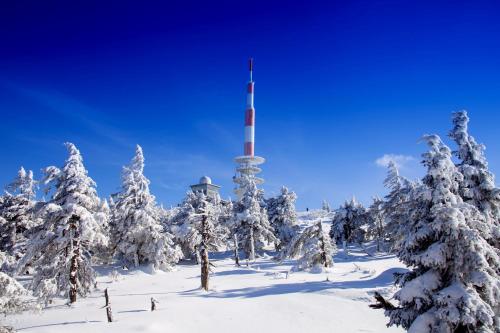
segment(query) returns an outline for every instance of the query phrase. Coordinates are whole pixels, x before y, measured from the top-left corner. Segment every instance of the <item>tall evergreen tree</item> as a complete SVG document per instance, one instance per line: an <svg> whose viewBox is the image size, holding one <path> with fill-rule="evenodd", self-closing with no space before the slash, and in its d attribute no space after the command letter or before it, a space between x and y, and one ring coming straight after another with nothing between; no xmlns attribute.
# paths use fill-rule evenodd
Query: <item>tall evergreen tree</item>
<svg viewBox="0 0 500 333"><path fill-rule="evenodd" d="M25 253L25 244L29 230L36 226L39 223L34 214L35 201L34 201L37 182L33 178L32 170L27 172L21 167L15 180L6 187L6 192L0 203L0 250L5 252L17 260Z"/></svg>
<svg viewBox="0 0 500 333"><path fill-rule="evenodd" d="M489 239L490 243L494 244L498 247L500 244L500 189L495 186L495 182L494 175L489 171L487 161L484 152L485 146L477 143L473 137L468 132L468 128L469 118L466 111L462 110L453 114L453 122L454 126L449 135L456 143L458 148L454 153L460 161L457 166L463 177L463 181L461 181L459 191L460 195L464 201L473 205L479 209L485 216L490 227L489 235L484 235Z"/></svg>
<svg viewBox="0 0 500 333"><path fill-rule="evenodd" d="M404 232L399 228L405 224L408 217L408 205L411 199L411 195L415 189L420 185L410 181L404 177L400 176L397 166L391 161L388 166L388 173L384 183L386 188L390 189L389 193L385 198L382 208L386 221L385 232L393 250L396 250L400 245L400 241L405 238Z"/></svg>
<svg viewBox="0 0 500 333"><path fill-rule="evenodd" d="M325 268L333 267L333 255L336 251L336 246L332 243L328 233L324 231L321 222L317 222L317 223L305 229L299 234L294 237L287 248L286 257L291 258L298 258L296 268L300 270L309 269L318 266Z"/></svg>
<svg viewBox="0 0 500 333"><path fill-rule="evenodd" d="M372 203L369 208L367 212L367 221L368 225L367 232L367 238L376 240L377 245L377 251L381 251L381 250L386 238L386 228L384 211L383 209L384 201L378 197L374 197Z"/></svg>
<svg viewBox="0 0 500 333"><path fill-rule="evenodd" d="M474 206L463 202L458 192L463 177L452 162L450 151L435 134L424 137L431 149L423 155L423 163L427 168L427 174L422 181L424 185L418 191L411 203L407 225L407 236L398 250L398 256L411 270L399 276L396 283L402 288L393 296L399 303L396 307L377 294L378 303L373 307L383 307L390 319L389 325L398 325L414 333L464 333L483 332L493 333L499 331L500 281L500 262L499 251L491 246L481 235L479 230L487 226L484 217Z"/></svg>
<svg viewBox="0 0 500 333"><path fill-rule="evenodd" d="M330 204L325 200L323 200L322 203L322 210L326 212L330 212L331 211Z"/></svg>
<svg viewBox="0 0 500 333"><path fill-rule="evenodd" d="M201 241L199 247L201 270L201 286L205 291L209 291L209 276L210 270L209 251L218 249L222 240L228 236L225 233L221 234L220 229L217 231L217 226L219 221L220 205L217 205L217 200L211 200L204 194L198 191L196 194L199 201L199 212L197 215L199 219L198 233L199 232ZM195 226L198 223L194 223Z"/></svg>
<svg viewBox="0 0 500 333"><path fill-rule="evenodd" d="M274 229L275 235L280 242L275 245L278 251L287 247L289 243L297 233L299 228L297 222L297 216L295 206L295 202L297 197L294 192L290 192L287 188L283 186L279 195L273 198L266 199L266 204L269 220L271 225Z"/></svg>
<svg viewBox="0 0 500 333"><path fill-rule="evenodd" d="M100 227L103 233L108 240L107 244L97 243L93 244L89 247L92 253L92 258L94 262L99 263L109 263L112 259L110 236L110 232L112 217L112 211L107 199L102 199L97 209L95 216L96 221Z"/></svg>
<svg viewBox="0 0 500 333"><path fill-rule="evenodd" d="M350 201L346 201L336 212L331 226L330 237L337 242L343 244L345 250L347 243L358 242L363 242L365 231L360 227L366 224L366 210L361 203L360 203L353 197Z"/></svg>
<svg viewBox="0 0 500 333"><path fill-rule="evenodd" d="M93 244L107 244L107 239L96 217L96 212L99 206L100 202L95 189L96 184L88 175L83 163L82 157L78 149L71 143L66 143L69 155L63 168L49 167L45 170L45 181L48 190L53 189L52 199L44 206L42 213L43 223L38 229L29 243L27 252L20 262L18 271L22 270L28 264L33 262L33 267L37 267L30 285L35 295L47 301L55 296L63 295L69 298L71 303L75 302L77 295L86 296L95 280L95 275L90 262L91 253L90 249Z"/></svg>
<svg viewBox="0 0 500 333"><path fill-rule="evenodd" d="M122 191L115 195L115 203L113 228L111 232L113 241L115 254L126 264L137 266L143 264L152 264L155 269L169 270L182 256L181 252L174 244L172 235L165 230L160 220L160 212L155 202L155 197L150 193L149 186L150 182L144 175L144 155L141 147L137 144L135 155L130 165L123 168L122 177Z"/></svg>
<svg viewBox="0 0 500 333"><path fill-rule="evenodd" d="M228 237L228 230L226 226L220 223L220 217L222 213L222 206L219 197L210 197L201 192L195 192L189 191L186 196L176 216L172 218L171 230L176 240L181 246L183 253L186 258L193 257L199 262L199 253L202 240L203 225L202 224L202 215L206 214L205 209L210 211L210 227L210 237L204 242L208 251L218 251L223 249L225 245L225 241Z"/></svg>
<svg viewBox="0 0 500 333"><path fill-rule="evenodd" d="M240 248L244 250L247 259L251 261L255 260L255 255L257 251L262 250L267 243L276 243L280 241L274 236L273 229L268 220L267 212L265 208L261 207L261 203L263 195L261 190L257 189L255 182L251 177L244 177L242 186L244 190L242 198L233 205L234 213L234 232L237 236Z"/></svg>

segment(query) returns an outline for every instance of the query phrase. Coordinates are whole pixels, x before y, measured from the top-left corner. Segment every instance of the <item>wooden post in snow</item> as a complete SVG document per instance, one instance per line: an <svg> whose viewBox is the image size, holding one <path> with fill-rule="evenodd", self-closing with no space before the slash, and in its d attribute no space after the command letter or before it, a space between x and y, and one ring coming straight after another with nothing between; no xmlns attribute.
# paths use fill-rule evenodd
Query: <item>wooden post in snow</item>
<svg viewBox="0 0 500 333"><path fill-rule="evenodd" d="M107 317L108 322L112 322L113 320L112 316L112 312L110 303L109 298L108 289L106 288L104 292L105 301L105 305Z"/></svg>
<svg viewBox="0 0 500 333"><path fill-rule="evenodd" d="M151 298L151 311L155 311L156 309L156 305L158 302L157 300L152 297Z"/></svg>

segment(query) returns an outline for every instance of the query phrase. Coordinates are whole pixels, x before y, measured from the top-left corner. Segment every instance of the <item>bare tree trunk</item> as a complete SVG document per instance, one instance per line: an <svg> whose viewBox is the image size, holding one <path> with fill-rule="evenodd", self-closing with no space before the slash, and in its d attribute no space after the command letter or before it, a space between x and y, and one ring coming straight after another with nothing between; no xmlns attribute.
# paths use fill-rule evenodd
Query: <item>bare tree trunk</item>
<svg viewBox="0 0 500 333"><path fill-rule="evenodd" d="M321 259L324 266L324 267L328 267L328 264L326 254L324 238L321 236L320 240L321 244Z"/></svg>
<svg viewBox="0 0 500 333"><path fill-rule="evenodd" d="M318 222L317 226L318 228L319 238L321 251L321 260L324 267L328 267L327 262L326 251L325 247L325 243L323 235L323 231L321 222Z"/></svg>
<svg viewBox="0 0 500 333"><path fill-rule="evenodd" d="M208 252L205 246L202 246L201 253L201 282L202 288L206 291L208 291L209 287L209 261Z"/></svg>
<svg viewBox="0 0 500 333"><path fill-rule="evenodd" d="M112 322L113 320L112 316L112 312L110 303L109 298L108 291L107 287L104 292L105 302L106 303L105 305L107 317L108 322Z"/></svg>
<svg viewBox="0 0 500 333"><path fill-rule="evenodd" d="M70 289L69 293L70 303L75 303L77 298L78 288L78 279L77 275L79 266L80 248L80 244L78 228L79 216L73 215L70 219L70 233L71 255L72 255L71 259L69 277Z"/></svg>
<svg viewBox="0 0 500 333"><path fill-rule="evenodd" d="M204 290L208 292L209 286L209 260L207 246L208 239L209 237L207 227L207 217L205 214L202 218L202 233L201 256L201 285Z"/></svg>
<svg viewBox="0 0 500 333"><path fill-rule="evenodd" d="M234 234L234 257L235 263L238 267L240 266L239 259L239 254L238 241L237 236L238 235Z"/></svg>
<svg viewBox="0 0 500 333"><path fill-rule="evenodd" d="M255 261L255 251L254 236L253 227L251 227L250 230L250 249L249 258L248 256L249 261Z"/></svg>

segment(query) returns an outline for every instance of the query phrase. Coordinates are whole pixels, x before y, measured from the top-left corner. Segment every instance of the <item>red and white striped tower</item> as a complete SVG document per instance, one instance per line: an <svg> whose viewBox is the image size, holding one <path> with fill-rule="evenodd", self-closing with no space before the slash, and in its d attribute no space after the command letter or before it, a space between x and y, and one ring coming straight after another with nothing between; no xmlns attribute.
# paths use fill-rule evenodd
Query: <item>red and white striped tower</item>
<svg viewBox="0 0 500 333"><path fill-rule="evenodd" d="M260 184L264 183L264 179L255 176L262 171L258 166L266 161L261 157L255 156L255 119L254 96L254 83L252 75L253 73L253 59L249 58L249 67L250 79L247 85L247 96L245 116L244 156L235 157L235 161L238 165L236 170L237 172L233 179L236 184L235 192L240 198L242 194L242 190L240 189L241 183L241 179L243 175L249 176L254 178L256 184Z"/></svg>
<svg viewBox="0 0 500 333"><path fill-rule="evenodd" d="M250 80L247 85L247 96L245 116L245 131L244 154L246 156L254 156L254 150L255 128L255 120L254 97L254 83L252 79L253 65L253 60L251 57L249 60L249 66Z"/></svg>

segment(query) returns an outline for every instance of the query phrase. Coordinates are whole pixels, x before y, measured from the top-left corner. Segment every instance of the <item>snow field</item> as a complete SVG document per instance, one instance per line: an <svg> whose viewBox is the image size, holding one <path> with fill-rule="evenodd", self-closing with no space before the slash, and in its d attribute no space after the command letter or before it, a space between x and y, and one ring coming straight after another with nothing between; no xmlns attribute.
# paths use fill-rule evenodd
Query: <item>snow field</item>
<svg viewBox="0 0 500 333"><path fill-rule="evenodd" d="M210 292L200 290L200 266L181 263L174 272L149 274L148 269L124 271L118 268L119 274L116 282L112 280L111 268L99 269L98 288L87 298L78 300L76 304L70 308L64 305L65 301L59 299L40 314L27 313L9 317L10 324L22 332L112 332L197 332L201 330L208 332L256 332L260 331L285 332L403 332L396 328L385 328L386 320L382 312L370 309L367 305L372 302L371 293L376 290L388 293L392 283L392 273L402 269L403 265L393 256L372 257L353 248L348 256L339 251L335 258L335 266L328 272L315 273L305 272L290 272L293 262L278 264L267 256L258 259L248 267L235 267L228 253L216 254L212 260L214 266L210 281ZM115 323L106 323L103 291L108 288ZM150 312L150 297L158 299L157 311Z"/></svg>

